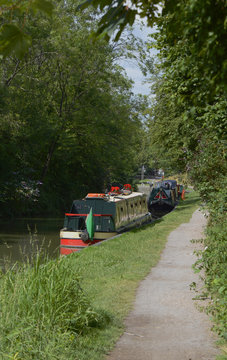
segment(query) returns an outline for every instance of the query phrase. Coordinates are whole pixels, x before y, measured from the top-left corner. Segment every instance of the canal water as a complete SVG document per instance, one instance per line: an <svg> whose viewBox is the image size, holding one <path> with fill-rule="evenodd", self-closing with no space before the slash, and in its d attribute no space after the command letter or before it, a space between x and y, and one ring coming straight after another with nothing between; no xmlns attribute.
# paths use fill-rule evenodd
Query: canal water
<svg viewBox="0 0 227 360"><path fill-rule="evenodd" d="M18 261L26 261L26 259L32 256L36 252L42 248L47 255L51 258L55 258L59 256L59 249L60 241L59 234L60 230L63 226L63 219L15 219L17 220L8 221L0 220L0 268L4 267L6 263L13 264Z"/></svg>

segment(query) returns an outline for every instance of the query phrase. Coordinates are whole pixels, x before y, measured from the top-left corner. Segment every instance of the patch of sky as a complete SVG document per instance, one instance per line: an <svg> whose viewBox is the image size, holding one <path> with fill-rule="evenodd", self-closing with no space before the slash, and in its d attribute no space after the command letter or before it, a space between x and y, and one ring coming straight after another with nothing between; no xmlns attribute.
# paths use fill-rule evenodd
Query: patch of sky
<svg viewBox="0 0 227 360"><path fill-rule="evenodd" d="M151 86L148 73L146 77L142 72L138 62L139 56L138 53L135 59L130 59L126 58L117 62L125 69L127 76L133 81L133 88L132 90L135 94L150 95L151 91L150 86ZM152 28L147 26L139 19L137 19L133 27L133 34L137 39L141 39L145 44L150 39L149 35L155 32L156 28ZM152 49L148 51L150 57L154 57L157 53L156 49Z"/></svg>

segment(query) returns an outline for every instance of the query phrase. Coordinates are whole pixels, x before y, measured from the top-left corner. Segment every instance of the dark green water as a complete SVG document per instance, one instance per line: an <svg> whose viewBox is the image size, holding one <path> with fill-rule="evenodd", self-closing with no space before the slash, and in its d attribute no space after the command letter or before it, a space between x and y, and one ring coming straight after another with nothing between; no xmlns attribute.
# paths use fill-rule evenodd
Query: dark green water
<svg viewBox="0 0 227 360"><path fill-rule="evenodd" d="M6 259L12 264L18 261L25 261L27 256L28 257L42 247L50 258L55 258L59 256L59 246L60 242L59 235L60 230L63 226L63 219L18 219L11 221L6 221L0 220L0 267L4 266Z"/></svg>

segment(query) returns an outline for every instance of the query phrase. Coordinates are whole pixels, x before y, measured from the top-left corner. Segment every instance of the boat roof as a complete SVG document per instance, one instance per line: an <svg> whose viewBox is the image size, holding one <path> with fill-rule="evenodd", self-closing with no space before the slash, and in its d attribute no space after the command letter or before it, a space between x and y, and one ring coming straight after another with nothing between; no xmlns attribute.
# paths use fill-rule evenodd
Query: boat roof
<svg viewBox="0 0 227 360"><path fill-rule="evenodd" d="M157 188L164 187L164 188L169 185L171 189L174 189L177 185L177 181L175 180L170 180L166 179L168 180L164 180L160 182L155 183L155 188Z"/></svg>
<svg viewBox="0 0 227 360"><path fill-rule="evenodd" d="M137 197L145 196L145 194L140 192L132 192L132 193L127 195L123 194L119 194L112 196L111 194L108 200L111 202L116 202L121 201L125 199L131 199Z"/></svg>
<svg viewBox="0 0 227 360"><path fill-rule="evenodd" d="M81 200L74 200L71 208L70 213L75 214L88 214L90 210L90 208L92 208L94 213L101 214L110 214L114 215L116 210L116 204L122 202L126 200L126 201L131 199L138 200L142 198L146 198L146 194L139 192L133 192L129 194L124 194L108 195L104 197L102 196L96 196L99 194L92 194L95 196L91 197L87 197Z"/></svg>

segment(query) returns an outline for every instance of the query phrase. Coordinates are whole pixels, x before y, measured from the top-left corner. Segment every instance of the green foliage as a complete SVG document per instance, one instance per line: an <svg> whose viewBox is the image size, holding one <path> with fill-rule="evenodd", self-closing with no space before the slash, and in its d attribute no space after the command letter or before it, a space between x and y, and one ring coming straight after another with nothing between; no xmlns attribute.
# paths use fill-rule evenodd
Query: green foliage
<svg viewBox="0 0 227 360"><path fill-rule="evenodd" d="M13 24L5 24L1 27L0 32L0 53L5 57L13 53L19 58L21 58L24 56L28 49L31 44L31 40L30 36L27 35L22 32L18 27Z"/></svg>
<svg viewBox="0 0 227 360"><path fill-rule="evenodd" d="M202 251L196 263L196 269L203 270L205 275L204 280L205 287L211 297L211 301L205 310L212 315L214 322L214 328L223 339L227 340L227 309L226 305L227 289L227 271L226 267L227 257L227 241L226 234L227 220L226 216L227 208L227 198L225 190L227 183L226 176L215 177L215 182L204 176L197 185L199 190L206 200L207 205L210 216L208 226L206 232L206 237L204 241L204 251Z"/></svg>
<svg viewBox="0 0 227 360"><path fill-rule="evenodd" d="M0 0L0 24L2 25L0 29L0 56L5 57L12 55L15 55L19 58L23 58L26 53L31 45L32 41L30 34L26 33L25 29L25 25L28 20L29 14L30 13L36 14L37 12L41 12L50 17L53 11L53 5L52 1L42 0L35 0L31 1L27 0L19 1L10 1Z"/></svg>
<svg viewBox="0 0 227 360"><path fill-rule="evenodd" d="M40 11L45 14L49 16L51 16L53 12L53 7L54 9L53 3L51 1L43 0L36 0L31 3L31 8L34 12L35 13L39 11Z"/></svg>
<svg viewBox="0 0 227 360"><path fill-rule="evenodd" d="M215 322L215 328L222 337L226 338L226 316L227 312L226 303L226 268L227 250L225 233L226 223L226 196L225 192L227 171L226 138L226 85L223 80L226 75L225 61L221 49L226 49L226 43L224 39L225 27L225 12L226 6L223 1L212 2L208 1L187 0L186 2L170 1L166 4L160 24L160 32L155 35L155 46L160 50L159 59L153 77L153 89L156 95L150 112L149 131L151 141L150 150L153 162L158 162L159 166L167 170L186 172L190 180L199 191L209 211L209 222L205 244L205 248L197 264L199 270L203 269L205 273L205 286L212 299L212 304L206 309L213 315Z"/></svg>
<svg viewBox="0 0 227 360"><path fill-rule="evenodd" d="M144 1L132 0L130 5L126 6L124 1L120 0L87 0L81 4L78 8L83 9L91 5L103 12L98 29L95 34L96 37L105 37L109 39L112 34L116 34L114 39L118 40L125 27L134 23L136 14L146 19L149 26L160 25L165 27L164 36L169 44L176 46L181 42L181 48L188 47L192 58L197 58L196 66L199 70L203 78L209 82L209 96L215 95L215 88L219 90L226 87L227 64L226 59L226 10L227 4L222 0L206 0L202 2L199 0L188 0L185 2L172 0L168 1L153 0L148 2ZM191 67L192 71L195 64L194 61L188 63ZM166 43L161 43L161 49L164 50ZM162 16L160 13L160 7L162 7ZM184 71L184 64L182 64L182 71ZM171 55L167 57L171 59Z"/></svg>
<svg viewBox="0 0 227 360"><path fill-rule="evenodd" d="M94 1L88 0L78 6L78 10L82 10L86 8L92 4L96 9L98 8L103 11L104 8L109 5L107 12L104 14L98 24L98 30L92 35L97 38L102 38L104 37L109 40L113 33L119 28L119 30L115 38L116 42L119 39L122 32L127 24L133 25L137 11L129 8L125 6L124 1L120 0L115 1L114 6L111 6L111 1Z"/></svg>
<svg viewBox="0 0 227 360"><path fill-rule="evenodd" d="M158 5L162 2L159 0L154 0L149 2L145 1L132 0L130 6L126 5L124 0L87 0L78 6L78 10L82 10L86 8L91 5L97 9L101 10L103 14L98 24L98 30L93 34L95 38L100 38L104 37L109 40L113 33L115 37L115 41L118 41L123 31L127 25L133 26L137 14L142 18L146 18L149 25L153 25L155 21L158 17Z"/></svg>
<svg viewBox="0 0 227 360"><path fill-rule="evenodd" d="M227 50L226 35L226 15L227 5L225 1L219 0L212 1L208 0L201 1L199 0L189 0L185 2L179 1L171 0L166 2L164 9L163 14L167 15L168 19L166 23L166 34L169 45L181 39L187 42L190 47L191 58L197 58L196 65L202 78L209 84L209 88L210 95L224 87L226 88L227 67L226 54Z"/></svg>
<svg viewBox="0 0 227 360"><path fill-rule="evenodd" d="M0 180L2 191L0 198L2 214L20 215L48 212L53 215L70 207L73 198L82 197L89 191L102 191L106 183L117 177L121 181L128 181L137 166L138 160L136 156L142 130L142 121L137 111L143 99L133 99L130 91L131 85L114 62L123 52L123 45L116 50L109 44L103 41L92 44L89 38L90 31L94 26L92 13L87 13L77 17L76 22L74 15L76 5L72 2L65 3L59 2L50 22L41 16L29 19L26 23L26 29L33 35L33 45L24 59L12 57L2 60L0 72L2 81L1 96L0 154L2 158ZM39 197L26 197L20 186L24 183L29 184L39 184L31 194L39 192ZM129 47L133 48L133 39L129 38Z"/></svg>

